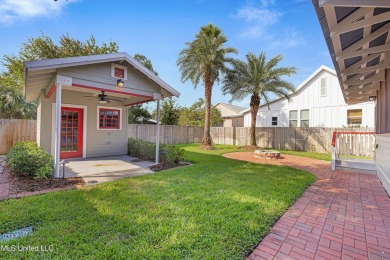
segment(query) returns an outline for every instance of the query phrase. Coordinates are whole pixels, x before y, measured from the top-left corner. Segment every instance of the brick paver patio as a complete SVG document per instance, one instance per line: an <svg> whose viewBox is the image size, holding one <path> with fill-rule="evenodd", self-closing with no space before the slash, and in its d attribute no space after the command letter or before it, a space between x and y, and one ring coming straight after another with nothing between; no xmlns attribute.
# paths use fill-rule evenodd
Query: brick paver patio
<svg viewBox="0 0 390 260"><path fill-rule="evenodd" d="M275 160L255 158L252 152L240 152L223 155L229 158L253 162L289 166L309 171L317 176L317 181L313 183L286 213L279 219L270 232L261 242L248 258L252 260L257 259L390 259L390 200L376 175L358 173L342 171L331 171L329 162L290 155L283 155L283 159Z"/></svg>

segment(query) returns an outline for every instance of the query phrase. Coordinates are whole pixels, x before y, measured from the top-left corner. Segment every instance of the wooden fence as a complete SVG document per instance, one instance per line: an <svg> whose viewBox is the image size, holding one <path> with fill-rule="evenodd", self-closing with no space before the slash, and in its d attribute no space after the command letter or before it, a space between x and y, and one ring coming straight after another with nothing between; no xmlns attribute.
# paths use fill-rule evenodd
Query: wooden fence
<svg viewBox="0 0 390 260"><path fill-rule="evenodd" d="M331 128L297 128L279 127L275 128L269 127L256 128L256 138L258 146L267 148L315 152L331 152L331 146L332 134L335 129ZM8 152L9 148L19 141L36 141L36 121L32 120L0 119L0 154L4 154ZM160 131L160 142L164 144L195 143L200 143L203 135L203 127L195 126L172 126L162 125ZM249 145L249 127L211 127L211 134L214 144L227 144L241 146ZM134 138L141 139L146 141L155 142L156 134L156 125L128 125L128 136ZM374 145L374 137L363 141L365 149L371 149ZM364 131L372 131L372 129L365 129ZM362 131L362 129L357 129L357 131Z"/></svg>
<svg viewBox="0 0 390 260"><path fill-rule="evenodd" d="M0 154L6 154L11 147L16 143L22 141L36 141L36 120L31 120L9 119L0 119Z"/></svg>
<svg viewBox="0 0 390 260"><path fill-rule="evenodd" d="M170 144L193 143L200 143L203 136L203 127L193 126L182 126L160 125L160 143L165 144ZM151 142L155 142L156 138L156 125L152 125L144 124L146 125L133 124L128 125L128 135L129 137L143 140Z"/></svg>
<svg viewBox="0 0 390 260"><path fill-rule="evenodd" d="M260 127L256 129L256 135L257 145L261 147L268 148L290 150L314 152L327 153L331 152L332 131L339 130L345 131L347 129L323 128L300 128L278 127ZM166 144L191 143L201 142L203 134L203 127L171 126L162 125L160 131L160 142ZM249 127L211 127L211 134L214 144L227 144L241 146L249 145ZM129 125L129 137L145 140L146 141L155 142L156 132L156 125ZM365 147L373 148L375 140L370 140ZM372 129L356 129L356 131L372 131Z"/></svg>

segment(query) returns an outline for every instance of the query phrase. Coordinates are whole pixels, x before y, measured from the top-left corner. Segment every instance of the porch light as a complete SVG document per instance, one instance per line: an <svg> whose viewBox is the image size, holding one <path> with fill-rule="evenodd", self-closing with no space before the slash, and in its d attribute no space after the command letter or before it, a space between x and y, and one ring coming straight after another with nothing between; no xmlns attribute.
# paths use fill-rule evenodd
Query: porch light
<svg viewBox="0 0 390 260"><path fill-rule="evenodd" d="M369 99L369 101L375 101L376 100L376 96L370 96Z"/></svg>
<svg viewBox="0 0 390 260"><path fill-rule="evenodd" d="M122 79L118 79L117 82L117 86L121 88L124 86L124 81L123 83Z"/></svg>

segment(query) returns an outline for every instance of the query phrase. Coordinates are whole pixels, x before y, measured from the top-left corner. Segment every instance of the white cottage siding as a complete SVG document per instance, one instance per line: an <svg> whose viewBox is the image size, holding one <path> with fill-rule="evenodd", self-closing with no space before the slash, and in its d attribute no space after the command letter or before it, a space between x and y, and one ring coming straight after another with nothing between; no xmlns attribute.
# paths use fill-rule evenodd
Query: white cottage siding
<svg viewBox="0 0 390 260"><path fill-rule="evenodd" d="M279 99L270 103L269 107L264 104L259 108L256 125L258 127L289 127L289 115L291 110L297 110L298 114L298 126L300 126L301 116L300 111L309 109L309 127L340 127L347 126L347 110L362 109L362 127L375 128L375 122L374 118L375 112L375 105L372 101L354 105L347 105L344 100L337 77L332 70L323 66L312 75L303 83L298 87L297 92L290 97L290 103L285 99ZM250 110L244 114L244 126L249 128L251 120ZM321 82L325 80L326 95L321 95ZM278 116L278 126L272 126L272 117Z"/></svg>

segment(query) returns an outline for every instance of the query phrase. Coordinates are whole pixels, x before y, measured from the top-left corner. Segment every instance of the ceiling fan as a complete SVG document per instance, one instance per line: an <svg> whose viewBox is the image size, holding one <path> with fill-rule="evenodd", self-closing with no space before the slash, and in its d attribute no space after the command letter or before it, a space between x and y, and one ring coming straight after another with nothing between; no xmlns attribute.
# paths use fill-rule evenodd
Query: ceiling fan
<svg viewBox="0 0 390 260"><path fill-rule="evenodd" d="M123 102L123 100L121 99L110 98L109 96L104 93L106 92L102 90L101 93L92 95L93 96L85 96L83 97L92 98L96 98L96 97L98 98L98 102L101 103L111 103L111 100L121 102Z"/></svg>

